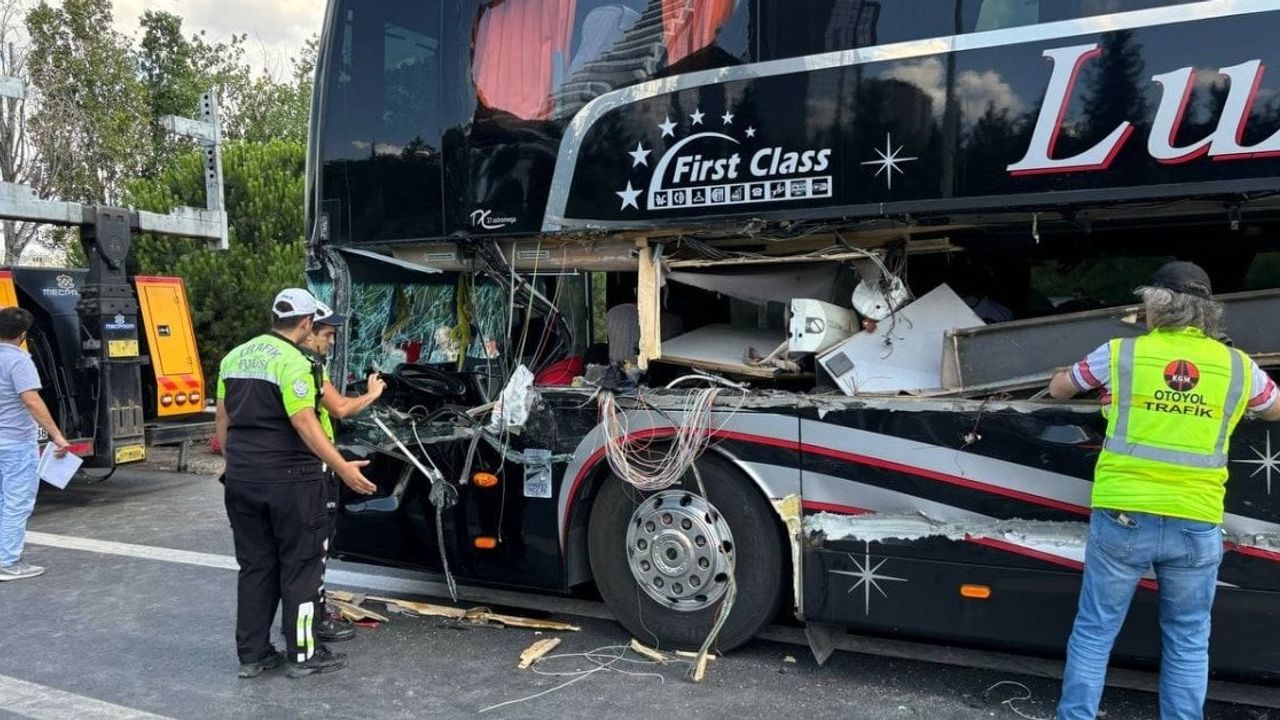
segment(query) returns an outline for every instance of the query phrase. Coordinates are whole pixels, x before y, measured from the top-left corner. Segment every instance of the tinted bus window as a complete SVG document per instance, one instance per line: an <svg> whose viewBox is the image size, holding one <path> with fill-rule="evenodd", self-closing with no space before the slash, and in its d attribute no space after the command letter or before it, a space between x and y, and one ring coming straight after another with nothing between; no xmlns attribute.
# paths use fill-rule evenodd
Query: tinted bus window
<svg viewBox="0 0 1280 720"><path fill-rule="evenodd" d="M760 0L760 54L763 59L773 59L1008 28L1179 4L1193 4L1204 0L808 0L800 4L793 0Z"/></svg>
<svg viewBox="0 0 1280 720"><path fill-rule="evenodd" d="M355 241L390 240L437 236L441 234L440 123L439 105L441 73L440 20L438 3L404 3L391 0L343 0L336 9L325 71L322 147L325 201L322 208L340 239Z"/></svg>
<svg viewBox="0 0 1280 720"><path fill-rule="evenodd" d="M475 26L472 77L480 103L490 110L505 112L523 120L561 119L570 116L593 98L615 89L645 81L671 67L680 70L719 66L748 59L750 6L745 0L503 0L482 5Z"/></svg>

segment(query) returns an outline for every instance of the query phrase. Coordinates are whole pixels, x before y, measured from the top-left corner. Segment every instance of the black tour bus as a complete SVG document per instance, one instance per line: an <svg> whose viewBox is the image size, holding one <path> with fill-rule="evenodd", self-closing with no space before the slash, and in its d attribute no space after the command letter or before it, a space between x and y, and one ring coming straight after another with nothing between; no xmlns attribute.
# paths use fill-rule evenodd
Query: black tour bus
<svg viewBox="0 0 1280 720"><path fill-rule="evenodd" d="M1079 589L1092 474L1104 427L1096 397L1060 403L1039 396L1049 374L1114 336L1142 333L1130 291L1168 257L1204 264L1226 303L1229 339L1267 365L1280 359L1274 320L1280 283L1280 77L1274 74L1280 2L1104 0L414 0L330 0L320 46L309 141L306 202L312 286L354 317L334 352L333 376L349 387L375 367L392 377L384 403L341 426L343 451L371 459L376 496L342 498L336 553L348 559L449 574L469 583L569 594L596 591L636 638L667 646L698 647L729 597L733 600L716 645L731 649L786 612L823 638L848 629L1052 655L1063 653ZM1246 420L1232 439L1222 566L1211 650L1214 673L1265 682L1280 679L1280 476L1280 440L1265 423ZM1158 661L1156 581L1145 579L1117 645L1117 659L1142 666ZM796 350L843 318L854 325L821 350ZM800 300L822 301L826 315L798 323Z"/></svg>

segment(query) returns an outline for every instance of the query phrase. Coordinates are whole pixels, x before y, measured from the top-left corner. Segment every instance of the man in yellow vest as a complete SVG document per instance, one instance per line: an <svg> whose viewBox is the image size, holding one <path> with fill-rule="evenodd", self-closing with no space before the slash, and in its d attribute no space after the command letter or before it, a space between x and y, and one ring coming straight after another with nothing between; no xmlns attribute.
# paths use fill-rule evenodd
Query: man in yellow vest
<svg viewBox="0 0 1280 720"><path fill-rule="evenodd" d="M1139 580L1153 570L1159 586L1159 615L1163 638L1159 694L1162 720L1201 719L1207 686L1210 615L1223 548L1222 522L1230 435L1246 411L1263 420L1280 420L1276 385L1247 355L1214 339L1221 334L1222 306L1211 299L1210 279L1202 268L1187 262L1171 262L1158 269L1148 286L1139 288L1150 332L1142 337L1112 340L1069 369L1055 374L1049 389L1052 397L1064 399L1092 389L1103 389L1108 421L1105 441L1095 471L1090 528L1078 611L1068 645L1058 720L1093 720L1097 715L1109 656Z"/></svg>

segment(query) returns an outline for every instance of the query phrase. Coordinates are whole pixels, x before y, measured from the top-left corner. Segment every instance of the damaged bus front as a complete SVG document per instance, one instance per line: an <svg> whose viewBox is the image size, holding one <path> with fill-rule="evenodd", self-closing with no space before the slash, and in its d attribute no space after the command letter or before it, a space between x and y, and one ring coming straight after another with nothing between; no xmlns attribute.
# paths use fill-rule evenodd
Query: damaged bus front
<svg viewBox="0 0 1280 720"><path fill-rule="evenodd" d="M845 628L1050 654L1062 653L1078 597L1093 468L1105 430L1096 400L1053 402L1039 396L1050 374L1111 338L1144 332L1131 291L1167 258L1193 259L1208 269L1226 307L1228 336L1266 366L1280 358L1273 318L1280 309L1280 106L1273 102L1280 80L1265 73L1280 26L1280 2L937 0L915 3L758 0L331 0L321 43L309 142L307 204L312 286L353 318L334 350L333 376L347 386L377 368L391 379L382 403L340 427L343 451L370 459L376 495L341 499L337 553L343 557L425 570L476 583L570 593L592 582L621 622L638 636L685 647L740 645L787 607L819 640ZM1266 615L1280 598L1280 510L1271 493L1280 453L1266 425L1246 419L1231 443L1224 561L1214 614L1214 672L1273 683L1280 675L1280 630ZM1155 583L1144 579L1115 655L1138 665L1158 660Z"/></svg>

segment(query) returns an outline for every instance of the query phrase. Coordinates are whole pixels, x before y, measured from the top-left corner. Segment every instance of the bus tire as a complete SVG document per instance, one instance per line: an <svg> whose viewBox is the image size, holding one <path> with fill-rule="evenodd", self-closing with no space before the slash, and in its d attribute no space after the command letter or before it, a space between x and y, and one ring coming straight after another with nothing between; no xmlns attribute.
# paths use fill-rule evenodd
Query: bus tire
<svg viewBox="0 0 1280 720"><path fill-rule="evenodd" d="M691 650L699 648L712 628L724 596L701 608L678 610L655 599L640 583L631 563L636 561L629 548L628 531L659 493L643 493L615 476L608 475L593 504L588 527L588 553L597 588L615 617L637 640L660 647ZM737 592L733 606L714 646L722 652L746 643L777 614L787 582L786 542L774 512L758 488L718 456L704 456L697 461L711 506L708 516L720 515L732 534L733 565ZM687 473L684 482L665 492L681 501L682 491L700 497L693 474Z"/></svg>

